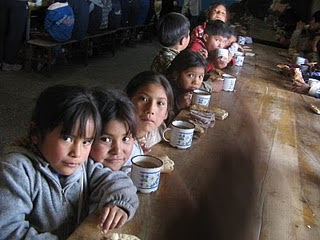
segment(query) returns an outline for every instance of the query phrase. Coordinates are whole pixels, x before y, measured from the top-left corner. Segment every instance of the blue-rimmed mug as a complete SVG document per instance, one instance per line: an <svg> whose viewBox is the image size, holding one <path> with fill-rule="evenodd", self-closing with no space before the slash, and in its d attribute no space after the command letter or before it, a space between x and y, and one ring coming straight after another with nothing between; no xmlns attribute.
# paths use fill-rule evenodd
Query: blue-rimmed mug
<svg viewBox="0 0 320 240"><path fill-rule="evenodd" d="M142 193L150 193L155 191L158 189L160 178L160 173L163 163L161 160L155 157L148 155L140 155L133 157L131 160L132 163L131 178L138 191Z"/></svg>
<svg viewBox="0 0 320 240"><path fill-rule="evenodd" d="M195 127L196 126L192 123L186 121L180 120L176 120L172 122L172 127L168 128L164 131L163 136L164 140L170 143L171 146L176 147L180 149L185 149L191 147L192 143L193 135ZM169 140L166 136L166 132L167 132L171 131Z"/></svg>

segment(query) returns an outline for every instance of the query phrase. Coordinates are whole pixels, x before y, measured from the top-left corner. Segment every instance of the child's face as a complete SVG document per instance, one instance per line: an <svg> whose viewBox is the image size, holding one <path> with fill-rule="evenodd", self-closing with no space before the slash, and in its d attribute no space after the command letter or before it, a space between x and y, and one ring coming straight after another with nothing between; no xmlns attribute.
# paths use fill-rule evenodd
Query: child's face
<svg viewBox="0 0 320 240"><path fill-rule="evenodd" d="M163 122L167 118L168 112L167 114L168 101L166 93L164 88L159 84L149 84L138 90L138 92L131 99L134 104L136 108L137 120L137 128L138 132L137 136L140 137L145 136L149 132L158 128Z"/></svg>
<svg viewBox="0 0 320 240"><path fill-rule="evenodd" d="M194 91L192 90L199 89L203 81L205 70L203 67L191 67L186 70L180 73L177 80L180 87L186 91L187 92Z"/></svg>
<svg viewBox="0 0 320 240"><path fill-rule="evenodd" d="M213 51L214 50L221 48L225 48L227 46L228 42L228 38L226 38L220 35L210 35L205 34L204 36L204 40L207 48L207 50L209 53Z"/></svg>
<svg viewBox="0 0 320 240"><path fill-rule="evenodd" d="M128 130L127 125L123 122L115 119L110 121L104 128L103 135L96 141L94 143L91 150L90 155L94 161L102 163L104 166L116 171L120 170L124 164L129 158L132 152L133 144L133 139L131 135L132 134L128 135Z"/></svg>
<svg viewBox="0 0 320 240"><path fill-rule="evenodd" d="M62 128L61 126L55 128L50 132L47 133L42 140L37 140L38 147L44 158L50 165L54 170L63 175L70 175L74 173L88 158L91 147L93 141L95 130L95 126L93 120L89 120L86 125L85 137L81 137L77 134L79 126L75 128L75 133L68 136L61 136L61 132Z"/></svg>
<svg viewBox="0 0 320 240"><path fill-rule="evenodd" d="M211 15L209 16L209 20L220 20L224 22L228 21L227 20L227 15L226 8L222 5L217 6L216 8L211 11Z"/></svg>

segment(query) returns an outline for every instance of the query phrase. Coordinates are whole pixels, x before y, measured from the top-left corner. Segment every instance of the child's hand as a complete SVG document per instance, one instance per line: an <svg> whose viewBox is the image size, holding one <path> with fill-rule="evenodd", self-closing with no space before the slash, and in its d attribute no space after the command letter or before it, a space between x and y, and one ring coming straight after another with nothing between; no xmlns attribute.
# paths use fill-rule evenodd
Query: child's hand
<svg viewBox="0 0 320 240"><path fill-rule="evenodd" d="M213 89L212 92L221 92L223 88L223 80L220 78L215 79L217 80L212 81L212 85Z"/></svg>
<svg viewBox="0 0 320 240"><path fill-rule="evenodd" d="M191 104L191 102L192 94L189 92L185 93L184 95L180 96L179 101L178 99L179 103L179 108L182 109L188 108Z"/></svg>
<svg viewBox="0 0 320 240"><path fill-rule="evenodd" d="M206 60L208 57L208 51L206 49L202 48L203 49L199 49L198 52L198 53L204 57Z"/></svg>
<svg viewBox="0 0 320 240"><path fill-rule="evenodd" d="M115 228L119 228L121 227L126 223L128 219L128 215L125 211L118 207L113 205L109 205L101 210L101 213L99 219L99 225L104 233L107 233L109 229L110 230Z"/></svg>
<svg viewBox="0 0 320 240"><path fill-rule="evenodd" d="M226 61L222 61L222 57L217 58L215 62L214 63L215 68L222 69L226 67L232 58L232 55L229 61L229 57L228 55L228 60Z"/></svg>

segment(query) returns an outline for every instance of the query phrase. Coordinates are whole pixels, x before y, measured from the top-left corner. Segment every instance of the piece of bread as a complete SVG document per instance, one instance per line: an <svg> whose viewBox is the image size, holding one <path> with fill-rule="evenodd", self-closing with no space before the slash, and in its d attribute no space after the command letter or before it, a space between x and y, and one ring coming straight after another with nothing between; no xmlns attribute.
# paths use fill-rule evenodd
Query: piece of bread
<svg viewBox="0 0 320 240"><path fill-rule="evenodd" d="M163 156L158 157L163 163L162 170L161 168L161 173L171 173L174 169L174 161L170 159L167 155L163 155Z"/></svg>
<svg viewBox="0 0 320 240"><path fill-rule="evenodd" d="M120 233L109 233L103 238L106 240L140 240L139 238L133 235L124 234Z"/></svg>
<svg viewBox="0 0 320 240"><path fill-rule="evenodd" d="M315 113L320 114L320 108L314 104L310 104L311 109L315 112Z"/></svg>
<svg viewBox="0 0 320 240"><path fill-rule="evenodd" d="M281 69L285 69L289 70L290 68L288 65L284 64L278 64L277 67Z"/></svg>
<svg viewBox="0 0 320 240"><path fill-rule="evenodd" d="M222 120L223 120L228 116L228 112L223 109L216 107L208 107L197 105L191 105L190 108L190 110L198 110L200 111L213 113L215 115L215 119Z"/></svg>

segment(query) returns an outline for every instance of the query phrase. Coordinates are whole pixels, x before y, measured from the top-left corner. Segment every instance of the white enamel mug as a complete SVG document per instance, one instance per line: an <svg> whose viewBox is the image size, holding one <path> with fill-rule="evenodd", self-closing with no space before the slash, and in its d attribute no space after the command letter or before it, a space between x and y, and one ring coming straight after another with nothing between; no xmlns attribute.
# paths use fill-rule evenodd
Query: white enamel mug
<svg viewBox="0 0 320 240"><path fill-rule="evenodd" d="M132 165L131 178L138 191L142 193L150 193L155 191L158 189L160 178L160 173L163 163L161 160L155 157L147 155L140 155L136 156L131 159Z"/></svg>
<svg viewBox="0 0 320 240"><path fill-rule="evenodd" d="M199 105L208 106L210 102L211 96L211 95L208 91L200 89L197 89L193 91L192 102L192 104Z"/></svg>
<svg viewBox="0 0 320 240"><path fill-rule="evenodd" d="M180 149L185 149L191 147L192 143L193 135L195 127L195 125L189 122L181 120L176 120L172 122L172 126L171 128L167 128L163 133L163 137L165 141L169 142L171 146L176 147ZM170 138L169 140L166 136L166 132L167 132L170 131Z"/></svg>
<svg viewBox="0 0 320 240"><path fill-rule="evenodd" d="M235 55L235 65L237 66L241 66L239 67L243 66L244 60L245 58L243 53L241 52L236 52Z"/></svg>
<svg viewBox="0 0 320 240"><path fill-rule="evenodd" d="M223 80L224 78L223 89L225 91L234 91L236 81L236 77L232 75L228 74L222 74Z"/></svg>
<svg viewBox="0 0 320 240"><path fill-rule="evenodd" d="M217 49L217 58L221 57L221 61L225 61L224 62L228 60L228 56L229 52L228 49L227 49L219 48L221 49Z"/></svg>
<svg viewBox="0 0 320 240"><path fill-rule="evenodd" d="M307 59L299 56L297 56L296 59L296 64L300 66L301 65L305 64L307 60L305 60Z"/></svg>

